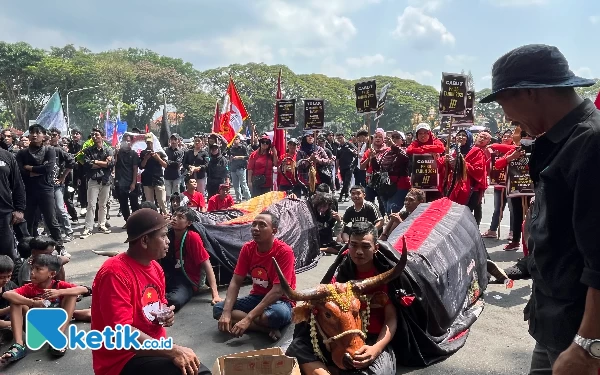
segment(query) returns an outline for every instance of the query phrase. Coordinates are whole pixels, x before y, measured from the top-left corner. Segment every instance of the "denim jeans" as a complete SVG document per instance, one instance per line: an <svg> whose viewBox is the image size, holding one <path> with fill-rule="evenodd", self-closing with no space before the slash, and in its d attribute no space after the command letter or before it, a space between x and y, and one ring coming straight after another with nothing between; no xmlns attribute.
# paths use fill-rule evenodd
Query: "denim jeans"
<svg viewBox="0 0 600 375"><path fill-rule="evenodd" d="M71 227L69 215L65 207L64 196L64 185L54 186L54 192L55 212L59 226L61 226L64 230L67 235L72 235L73 231Z"/></svg>
<svg viewBox="0 0 600 375"><path fill-rule="evenodd" d="M242 168L231 172L231 178L235 193L235 199L237 203L243 199L247 200L251 198L249 188L247 184L247 170L244 168Z"/></svg>
<svg viewBox="0 0 600 375"><path fill-rule="evenodd" d="M394 195L390 198L384 201L386 212L388 214L400 212L404 205L404 201L409 190L403 189L398 189Z"/></svg>
<svg viewBox="0 0 600 375"><path fill-rule="evenodd" d="M87 199L88 205L85 220L85 229L91 231L93 230L95 211L97 203L98 205L98 220L99 226L104 227L106 226L106 218L107 204L110 192L110 185L104 185L100 182L93 180L88 180L87 185Z"/></svg>
<svg viewBox="0 0 600 375"><path fill-rule="evenodd" d="M508 199L505 193L505 189L494 189L494 212L492 218L490 227L490 231L497 231L500 223L500 216L504 211Z"/></svg>
<svg viewBox="0 0 600 375"><path fill-rule="evenodd" d="M170 202L170 198L173 193L180 193L180 188L181 178L174 180L165 180L165 184L166 198L167 202Z"/></svg>
<svg viewBox="0 0 600 375"><path fill-rule="evenodd" d="M279 300L265 308L264 313L267 317L269 328L276 329L282 328L291 323L292 315L292 307L289 301ZM257 295L247 295L249 296L237 298L232 310L236 310L248 313L254 309L262 300L265 296ZM217 321L221 317L225 301L223 301L214 305L213 310L213 316Z"/></svg>

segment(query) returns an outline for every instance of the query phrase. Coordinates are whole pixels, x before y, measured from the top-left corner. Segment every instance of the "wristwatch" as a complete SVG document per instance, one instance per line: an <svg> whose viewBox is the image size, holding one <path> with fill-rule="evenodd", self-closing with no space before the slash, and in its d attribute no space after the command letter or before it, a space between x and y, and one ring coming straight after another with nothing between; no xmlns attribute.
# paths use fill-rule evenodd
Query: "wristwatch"
<svg viewBox="0 0 600 375"><path fill-rule="evenodd" d="M600 339L588 339L584 338L577 334L576 334L573 341L587 351L592 357L596 359L600 359Z"/></svg>

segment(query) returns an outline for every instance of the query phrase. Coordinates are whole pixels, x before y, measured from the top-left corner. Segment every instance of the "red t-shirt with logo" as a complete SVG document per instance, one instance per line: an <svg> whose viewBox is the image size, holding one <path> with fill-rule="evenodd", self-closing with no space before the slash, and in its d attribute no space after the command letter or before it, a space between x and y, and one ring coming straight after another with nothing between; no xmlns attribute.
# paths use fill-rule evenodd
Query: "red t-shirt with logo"
<svg viewBox="0 0 600 375"><path fill-rule="evenodd" d="M270 251L263 253L258 253L258 247L255 241L251 241L244 244L241 250L234 273L235 274L245 277L250 274L253 282L253 287L249 294L265 296L271 290L274 284L281 284L272 259L275 258L284 276L292 289L296 289L295 258L294 253L290 246L276 238ZM284 296L282 299L292 302Z"/></svg>
<svg viewBox="0 0 600 375"><path fill-rule="evenodd" d="M184 244L184 267L187 275L197 286L200 282L201 264L209 259L209 255L204 246L200 236L196 231L188 230ZM180 240L174 240L173 246L175 259L178 261L180 258Z"/></svg>
<svg viewBox="0 0 600 375"><path fill-rule="evenodd" d="M91 329L101 331L106 327L114 327L118 324L124 325L129 324L155 339L166 338L166 331L164 327L153 322L155 318L150 312L157 312L161 303L167 304L165 296L165 278L161 266L155 261L151 261L149 265L143 265L130 258L126 253L122 253L105 261L98 271L92 285L93 290L91 310L92 318ZM134 355L134 351L124 350L108 350L103 347L92 352L94 374L99 375L119 375L125 365Z"/></svg>
<svg viewBox="0 0 600 375"><path fill-rule="evenodd" d="M224 199L220 199L222 198L218 194L211 197L208 202L208 207L207 211L211 211L224 210L229 208L235 204L232 196L228 194Z"/></svg>
<svg viewBox="0 0 600 375"><path fill-rule="evenodd" d="M371 299L370 312L370 317L368 329L368 333L375 334L379 334L383 328L385 320L385 307L391 302L388 296L388 285L384 284L379 287L369 291L369 295L374 295ZM373 267L370 271L362 272L357 270L356 273L357 280L362 280L374 276L378 274L377 270ZM381 300L385 302L381 305L375 304L375 300Z"/></svg>
<svg viewBox="0 0 600 375"><path fill-rule="evenodd" d="M13 290L12 291L24 297L32 299L35 298L40 298L44 294L45 290L32 283L29 283ZM77 285L73 284L63 281L53 281L49 289L67 289L76 287ZM49 301L53 304L56 303L60 303L61 299L60 297Z"/></svg>
<svg viewBox="0 0 600 375"><path fill-rule="evenodd" d="M193 195L190 194L186 191L182 194L187 197L189 201L188 203L188 207L199 209L201 209L205 207L206 203L205 204L205 199L202 193L197 191L194 191Z"/></svg>

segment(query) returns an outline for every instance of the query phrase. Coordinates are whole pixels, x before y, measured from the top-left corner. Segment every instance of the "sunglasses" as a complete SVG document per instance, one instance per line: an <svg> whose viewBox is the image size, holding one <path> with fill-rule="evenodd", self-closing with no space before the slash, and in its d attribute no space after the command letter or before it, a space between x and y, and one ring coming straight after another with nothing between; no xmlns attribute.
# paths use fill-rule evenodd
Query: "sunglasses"
<svg viewBox="0 0 600 375"><path fill-rule="evenodd" d="M264 140L266 141L260 141L260 144L269 144L272 142L268 141Z"/></svg>

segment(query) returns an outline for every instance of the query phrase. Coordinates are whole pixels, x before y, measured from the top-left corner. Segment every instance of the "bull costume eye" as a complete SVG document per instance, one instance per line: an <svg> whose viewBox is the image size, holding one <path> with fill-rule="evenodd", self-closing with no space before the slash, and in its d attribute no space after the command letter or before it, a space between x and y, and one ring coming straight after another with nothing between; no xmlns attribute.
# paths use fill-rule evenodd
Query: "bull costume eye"
<svg viewBox="0 0 600 375"><path fill-rule="evenodd" d="M325 317L328 319L330 319L332 316L330 312L325 312Z"/></svg>

